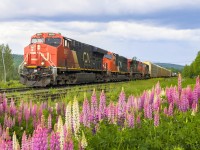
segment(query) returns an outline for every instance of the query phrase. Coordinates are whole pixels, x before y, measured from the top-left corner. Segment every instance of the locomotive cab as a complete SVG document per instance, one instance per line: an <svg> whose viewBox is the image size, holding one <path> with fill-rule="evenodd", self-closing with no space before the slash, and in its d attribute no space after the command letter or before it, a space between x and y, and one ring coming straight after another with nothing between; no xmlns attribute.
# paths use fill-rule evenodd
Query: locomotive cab
<svg viewBox="0 0 200 150"><path fill-rule="evenodd" d="M58 62L57 60L59 54L63 56L63 62L62 60L59 62L64 64L65 60L65 56L62 52L64 51L58 52L63 46L63 38L60 34L56 33L38 33L34 35L31 38L30 44L24 48L24 60L20 66L19 65L20 82L28 86L45 86L50 84L50 82L56 79L57 73L56 75Z"/></svg>

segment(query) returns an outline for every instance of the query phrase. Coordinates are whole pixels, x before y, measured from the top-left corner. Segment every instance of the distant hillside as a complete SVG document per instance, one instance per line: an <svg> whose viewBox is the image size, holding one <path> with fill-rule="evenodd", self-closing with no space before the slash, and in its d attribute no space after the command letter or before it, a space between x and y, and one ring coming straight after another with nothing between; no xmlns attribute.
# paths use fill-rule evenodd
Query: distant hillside
<svg viewBox="0 0 200 150"><path fill-rule="evenodd" d="M14 67L17 67L22 63L23 59L23 55L13 54L11 55L13 55Z"/></svg>
<svg viewBox="0 0 200 150"><path fill-rule="evenodd" d="M172 68L178 70L183 71L181 70L185 67L184 66L175 64L165 63L154 63L162 67L170 69Z"/></svg>

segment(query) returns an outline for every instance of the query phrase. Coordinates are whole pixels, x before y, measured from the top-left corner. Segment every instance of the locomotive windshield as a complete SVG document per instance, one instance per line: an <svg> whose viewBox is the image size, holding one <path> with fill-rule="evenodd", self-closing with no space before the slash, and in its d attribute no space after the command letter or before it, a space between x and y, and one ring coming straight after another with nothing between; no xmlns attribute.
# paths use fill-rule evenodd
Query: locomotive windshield
<svg viewBox="0 0 200 150"><path fill-rule="evenodd" d="M46 38L45 40L45 44L46 44L56 47L60 45L61 43L61 38Z"/></svg>
<svg viewBox="0 0 200 150"><path fill-rule="evenodd" d="M31 41L32 44L37 43L44 43L44 38L32 38Z"/></svg>

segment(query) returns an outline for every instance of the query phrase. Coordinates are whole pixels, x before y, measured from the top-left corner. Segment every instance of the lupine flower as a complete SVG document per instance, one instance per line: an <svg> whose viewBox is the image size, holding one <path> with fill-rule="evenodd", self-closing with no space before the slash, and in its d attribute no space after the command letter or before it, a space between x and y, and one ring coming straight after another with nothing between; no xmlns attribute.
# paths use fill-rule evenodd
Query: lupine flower
<svg viewBox="0 0 200 150"><path fill-rule="evenodd" d="M94 88L93 93L91 97L91 111L90 115L91 113L91 118L90 118L93 123L96 123L97 118L98 114L97 111L98 113L98 108L97 99L95 91L95 90Z"/></svg>
<svg viewBox="0 0 200 150"><path fill-rule="evenodd" d="M42 128L41 125L38 125L36 130L34 130L32 141L33 142L32 145L34 150L42 150L40 149L44 150L47 150L48 148L48 142L47 138L48 136L48 132L46 128Z"/></svg>
<svg viewBox="0 0 200 150"><path fill-rule="evenodd" d="M181 96L182 88L182 78L180 72L178 75L178 88L179 98Z"/></svg>
<svg viewBox="0 0 200 150"><path fill-rule="evenodd" d="M154 126L157 127L159 126L159 111L157 111L154 115Z"/></svg>
<svg viewBox="0 0 200 150"><path fill-rule="evenodd" d="M115 122L115 107L113 102L111 102L108 107L107 110L107 117L110 122L113 123Z"/></svg>
<svg viewBox="0 0 200 150"><path fill-rule="evenodd" d="M163 110L165 115L168 115L168 111L166 106L164 109L165 110Z"/></svg>
<svg viewBox="0 0 200 150"><path fill-rule="evenodd" d="M180 110L183 112L186 112L189 108L189 103L187 98L185 94L185 91L183 92L182 93L180 102L179 109Z"/></svg>
<svg viewBox="0 0 200 150"><path fill-rule="evenodd" d="M134 113L129 113L131 114L127 114L128 127L133 128L134 126Z"/></svg>
<svg viewBox="0 0 200 150"><path fill-rule="evenodd" d="M84 95L85 99L84 97L83 107L83 111L82 109L83 113L83 122L84 126L90 127L90 108L89 103L86 97L86 95Z"/></svg>
<svg viewBox="0 0 200 150"><path fill-rule="evenodd" d="M51 130L52 128L52 119L51 114L49 114L48 119L48 130Z"/></svg>
<svg viewBox="0 0 200 150"><path fill-rule="evenodd" d="M78 134L80 126L80 122L79 117L80 119L79 112L79 107L78 102L76 98L74 98L73 105L73 110L72 108L73 112L73 128L76 139L77 137L78 139L77 135L78 137L77 133Z"/></svg>
<svg viewBox="0 0 200 150"><path fill-rule="evenodd" d="M22 143L21 150L28 150L29 148L28 142L25 130L22 136Z"/></svg>
<svg viewBox="0 0 200 150"><path fill-rule="evenodd" d="M123 87L122 90L119 96L118 103L117 111L118 119L126 117L124 115L126 111L126 106L125 95Z"/></svg>
<svg viewBox="0 0 200 150"><path fill-rule="evenodd" d="M104 91L102 90L100 97L99 110L99 120L100 120L105 117L106 103L106 99Z"/></svg>
<svg viewBox="0 0 200 150"><path fill-rule="evenodd" d="M168 110L168 114L169 116L173 116L173 103L170 103Z"/></svg>
<svg viewBox="0 0 200 150"><path fill-rule="evenodd" d="M88 144L86 139L85 136L84 132L82 131L81 144L81 148L84 149L86 148Z"/></svg>
<svg viewBox="0 0 200 150"><path fill-rule="evenodd" d="M50 141L50 150L60 150L60 138L58 133L53 131L51 134Z"/></svg>
<svg viewBox="0 0 200 150"><path fill-rule="evenodd" d="M71 110L72 112L71 106L71 102L72 101L68 102L65 113L65 123L67 131L68 132L72 132L72 117Z"/></svg>
<svg viewBox="0 0 200 150"><path fill-rule="evenodd" d="M63 122L61 116L59 116L58 120L57 129L58 134L59 132L60 142L60 149L63 150L64 142L64 135Z"/></svg>

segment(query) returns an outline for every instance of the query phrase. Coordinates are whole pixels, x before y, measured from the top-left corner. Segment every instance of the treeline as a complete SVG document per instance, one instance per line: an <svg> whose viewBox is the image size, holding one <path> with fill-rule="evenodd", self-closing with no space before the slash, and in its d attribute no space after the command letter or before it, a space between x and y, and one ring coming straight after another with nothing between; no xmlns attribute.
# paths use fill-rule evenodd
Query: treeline
<svg viewBox="0 0 200 150"><path fill-rule="evenodd" d="M183 70L182 74L184 77L188 77L193 78L199 75L200 75L200 51L199 51L195 59L190 65L186 65Z"/></svg>
<svg viewBox="0 0 200 150"><path fill-rule="evenodd" d="M1 69L0 74L0 81L7 81L17 79L19 78L18 72L18 68L15 66L14 65L13 57L12 55L12 51L9 47L8 45L1 44L0 47L0 71Z"/></svg>

